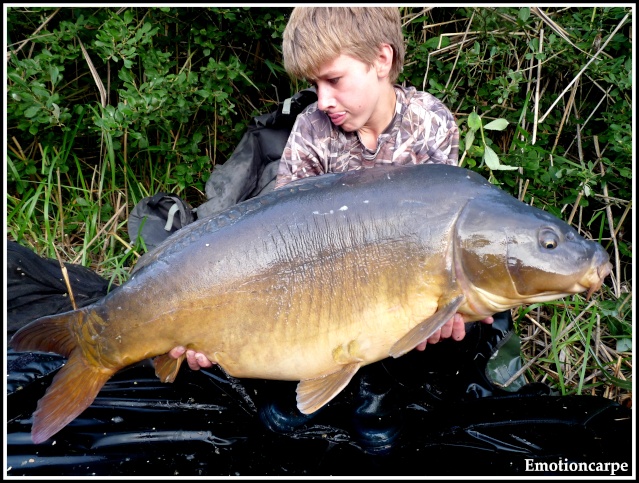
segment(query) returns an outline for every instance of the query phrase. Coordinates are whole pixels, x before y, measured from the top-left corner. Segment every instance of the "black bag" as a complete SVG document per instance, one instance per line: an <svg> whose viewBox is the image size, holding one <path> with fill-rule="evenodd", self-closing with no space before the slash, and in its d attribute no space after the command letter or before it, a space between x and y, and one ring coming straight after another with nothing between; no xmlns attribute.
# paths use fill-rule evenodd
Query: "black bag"
<svg viewBox="0 0 639 483"><path fill-rule="evenodd" d="M245 200L270 191L274 188L279 162L295 120L304 108L318 99L314 88L303 90L281 103L277 110L254 118L249 125L246 132L230 157L224 164L215 167L206 184L205 189L208 200L197 208L197 215L199 219L212 215Z"/></svg>
<svg viewBox="0 0 639 483"><path fill-rule="evenodd" d="M194 209L187 203L176 195L160 192L153 196L144 198L138 202L130 214L127 223L127 228L130 240L135 243L138 237L142 238L148 251L156 247L173 233L186 225L195 221Z"/></svg>

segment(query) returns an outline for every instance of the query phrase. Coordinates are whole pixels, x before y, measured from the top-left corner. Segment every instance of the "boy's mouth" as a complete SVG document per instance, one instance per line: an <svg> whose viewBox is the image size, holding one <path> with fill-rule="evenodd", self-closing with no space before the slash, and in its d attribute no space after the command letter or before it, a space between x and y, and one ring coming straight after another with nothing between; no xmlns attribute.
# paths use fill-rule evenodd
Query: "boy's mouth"
<svg viewBox="0 0 639 483"><path fill-rule="evenodd" d="M331 121L334 125L338 126L342 124L345 120L346 116L346 112L340 112L336 113L332 113L328 114Z"/></svg>

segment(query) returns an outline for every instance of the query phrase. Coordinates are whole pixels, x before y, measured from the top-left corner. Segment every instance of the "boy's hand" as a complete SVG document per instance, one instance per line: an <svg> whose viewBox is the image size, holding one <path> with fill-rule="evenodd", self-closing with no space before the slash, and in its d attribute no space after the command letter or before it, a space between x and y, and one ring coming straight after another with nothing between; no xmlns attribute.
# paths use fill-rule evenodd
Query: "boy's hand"
<svg viewBox="0 0 639 483"><path fill-rule="evenodd" d="M455 314L455 316L439 329L425 341L419 344L415 349L419 351L424 351L428 343L434 344L440 341L451 337L457 341L461 341L465 335L465 325L461 314ZM192 370L198 370L201 368L207 368L212 367L215 363L206 358L203 353L198 353L192 350L187 350L185 347L179 346L172 349L169 353L170 356L177 359L186 352L186 359L189 366ZM481 322L489 324L493 323L493 317L488 317Z"/></svg>
<svg viewBox="0 0 639 483"><path fill-rule="evenodd" d="M461 341L465 336L465 325L462 314L456 313L452 318L425 341L419 344L415 349L419 351L424 351L428 343L433 344L445 339L452 337L455 341ZM492 324L495 320L490 316L481 321L483 323Z"/></svg>
<svg viewBox="0 0 639 483"><path fill-rule="evenodd" d="M186 352L186 359L189 366L192 370L198 370L201 368L207 368L211 367L214 363L207 358L204 354L195 352L194 350L188 350L182 346L178 346L171 350L169 353L170 356L176 359L178 358Z"/></svg>

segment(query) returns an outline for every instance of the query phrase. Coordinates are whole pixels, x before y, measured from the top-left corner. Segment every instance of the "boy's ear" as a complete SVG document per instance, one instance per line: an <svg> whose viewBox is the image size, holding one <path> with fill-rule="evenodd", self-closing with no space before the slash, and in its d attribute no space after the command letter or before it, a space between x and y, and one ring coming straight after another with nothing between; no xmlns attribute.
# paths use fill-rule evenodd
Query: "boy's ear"
<svg viewBox="0 0 639 483"><path fill-rule="evenodd" d="M390 44L384 43L380 45L378 55L375 64L376 69L378 78L388 77L392 66L393 59L394 53L393 49Z"/></svg>

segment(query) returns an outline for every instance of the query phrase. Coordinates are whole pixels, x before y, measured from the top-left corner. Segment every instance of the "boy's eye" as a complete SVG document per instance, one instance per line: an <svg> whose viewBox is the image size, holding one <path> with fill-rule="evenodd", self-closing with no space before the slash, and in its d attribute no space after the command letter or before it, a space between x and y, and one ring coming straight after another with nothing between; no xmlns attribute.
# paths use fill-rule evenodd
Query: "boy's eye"
<svg viewBox="0 0 639 483"><path fill-rule="evenodd" d="M328 82L333 85L337 84L340 79L341 78L338 77L334 78L328 79Z"/></svg>

